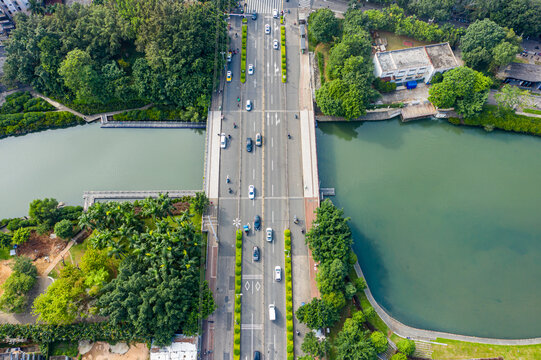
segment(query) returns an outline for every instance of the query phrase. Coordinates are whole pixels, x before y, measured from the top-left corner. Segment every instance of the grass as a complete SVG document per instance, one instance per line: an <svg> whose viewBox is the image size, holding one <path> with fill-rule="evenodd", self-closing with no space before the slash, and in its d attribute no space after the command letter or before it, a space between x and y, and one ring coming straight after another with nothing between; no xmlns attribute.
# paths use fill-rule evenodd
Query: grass
<svg viewBox="0 0 541 360"><path fill-rule="evenodd" d="M332 45L331 43L320 43L315 47L315 51L322 54L323 56L323 63L324 64L320 65L318 60L319 71L320 70L321 81L322 85L325 81L329 81L325 69L325 64L327 64L329 60L329 52Z"/></svg>
<svg viewBox="0 0 541 360"><path fill-rule="evenodd" d="M447 344L449 346L437 345L432 345L433 352L432 359L451 359L455 360L477 358L487 358L502 357L506 359L522 360L541 359L541 344L535 345L515 346L495 345L472 343L438 338L434 341Z"/></svg>
<svg viewBox="0 0 541 360"><path fill-rule="evenodd" d="M427 42L419 41L409 37L397 35L391 32L382 31L378 31L381 38L387 38L387 44L386 51L408 48L411 46L405 46L404 43L406 40L412 43L414 47L422 46L431 44L433 43Z"/></svg>
<svg viewBox="0 0 541 360"><path fill-rule="evenodd" d="M517 57L513 59L512 62L517 63L521 63L528 64L529 62L528 60L518 57Z"/></svg>
<svg viewBox="0 0 541 360"><path fill-rule="evenodd" d="M7 260L11 258L10 254L9 256L10 248L0 248L0 260Z"/></svg>
<svg viewBox="0 0 541 360"><path fill-rule="evenodd" d="M541 110L535 109L531 109L527 108L522 110L524 111L522 112L527 113L541 115Z"/></svg>
<svg viewBox="0 0 541 360"><path fill-rule="evenodd" d="M65 355L73 358L77 357L78 353L78 345L77 343L65 342L55 342L50 345L49 355L52 356L60 356Z"/></svg>

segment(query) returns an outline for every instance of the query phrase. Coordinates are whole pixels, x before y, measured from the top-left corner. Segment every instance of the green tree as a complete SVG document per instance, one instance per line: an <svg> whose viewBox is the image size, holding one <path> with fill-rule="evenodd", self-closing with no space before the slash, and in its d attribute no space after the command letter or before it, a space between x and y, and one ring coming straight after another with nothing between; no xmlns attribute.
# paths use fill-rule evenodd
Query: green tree
<svg viewBox="0 0 541 360"><path fill-rule="evenodd" d="M54 227L54 233L61 238L66 240L70 239L73 235L73 226L70 220L62 220L58 222L57 222Z"/></svg>
<svg viewBox="0 0 541 360"><path fill-rule="evenodd" d="M20 256L15 259L15 261L12 266L12 271L20 273L25 274L33 278L37 277L37 270L35 266L29 258L22 256Z"/></svg>
<svg viewBox="0 0 541 360"><path fill-rule="evenodd" d="M335 79L340 78L341 71L345 64L347 59L359 56L366 61L370 70L372 62L370 58L372 49L370 35L365 30L361 30L357 33L353 34L344 34L342 41L334 45L331 49L329 55L329 60L326 66L327 73L330 79Z"/></svg>
<svg viewBox="0 0 541 360"><path fill-rule="evenodd" d="M301 350L305 353L317 358L323 358L329 350L329 346L327 341L325 339L321 341L315 336L314 332L310 331L305 336L302 344L301 345Z"/></svg>
<svg viewBox="0 0 541 360"><path fill-rule="evenodd" d="M518 87L505 84L500 91L494 94L494 97L497 102L499 107L504 109L513 110L517 107L529 106L531 98L531 93L526 90L522 90Z"/></svg>
<svg viewBox="0 0 541 360"><path fill-rule="evenodd" d="M0 231L0 247L5 248L10 247L12 243L12 237L11 235Z"/></svg>
<svg viewBox="0 0 541 360"><path fill-rule="evenodd" d="M38 296L33 303L33 314L37 316L39 321L54 325L62 325L71 323L81 314L80 307L84 294L84 276L81 270L68 263L60 272L60 277L49 286L46 292Z"/></svg>
<svg viewBox="0 0 541 360"><path fill-rule="evenodd" d="M18 313L24 311L27 303L27 298L26 294L30 291L36 282L37 270L31 261L31 260L25 257L17 257L12 265L13 272L2 285L3 294L0 298L0 309L7 312L13 312Z"/></svg>
<svg viewBox="0 0 541 360"><path fill-rule="evenodd" d="M100 88L101 83L100 82L99 75L94 68L95 64L89 53L86 51L78 49L74 49L68 53L66 57L62 62L58 70L58 72L63 78L65 86L75 93L78 99L95 99L99 98Z"/></svg>
<svg viewBox="0 0 541 360"><path fill-rule="evenodd" d="M42 200L36 199L31 202L29 206L29 216L34 219L40 224L45 223L51 228L56 221L58 201L52 198L46 198Z"/></svg>
<svg viewBox="0 0 541 360"><path fill-rule="evenodd" d="M29 240L31 231L29 228L18 228L14 233L12 237L12 243L20 246Z"/></svg>
<svg viewBox="0 0 541 360"><path fill-rule="evenodd" d="M351 300L355 295L357 291L357 289L355 285L353 283L349 282L346 284L345 291L345 297L349 300Z"/></svg>
<svg viewBox="0 0 541 360"><path fill-rule="evenodd" d="M388 347L388 341L386 337L383 333L379 331L374 331L370 336L370 340L372 343L377 353L382 353L386 351Z"/></svg>
<svg viewBox="0 0 541 360"><path fill-rule="evenodd" d="M322 299L328 304L339 310L341 310L346 304L346 300L344 294L340 292L331 292L322 295Z"/></svg>
<svg viewBox="0 0 541 360"><path fill-rule="evenodd" d="M209 200L204 192L197 192L192 200L192 202L194 209L197 214L202 215L210 204Z"/></svg>
<svg viewBox="0 0 541 360"><path fill-rule="evenodd" d="M323 294L329 294L334 292L338 292L342 293L345 289L344 277L347 275L348 269L347 265L339 259L336 259L331 262L326 262L321 264L318 272L316 278L320 292Z"/></svg>
<svg viewBox="0 0 541 360"><path fill-rule="evenodd" d="M399 351L407 356L412 356L415 351L415 343L413 340L409 339L402 339L396 343L397 347L398 351Z"/></svg>
<svg viewBox="0 0 541 360"><path fill-rule="evenodd" d="M515 59L516 55L520 51L520 47L505 41L503 41L494 48L492 52L493 55L492 64L495 67L499 67L504 66L512 62L513 59Z"/></svg>
<svg viewBox="0 0 541 360"><path fill-rule="evenodd" d="M440 108L447 108L454 107L457 112L466 117L470 117L482 110L483 105L488 97L489 88L491 83L491 79L478 72L467 67L459 67L446 72L442 82L431 86L429 90L429 100L436 106Z"/></svg>
<svg viewBox="0 0 541 360"><path fill-rule="evenodd" d="M28 10L34 15L43 15L45 11L45 8L43 2L39 0L29 0L28 5Z"/></svg>
<svg viewBox="0 0 541 360"><path fill-rule="evenodd" d="M455 0L411 0L407 6L408 10L416 14L417 16L429 19L433 19L437 21L443 21L449 19L451 10L455 4Z"/></svg>
<svg viewBox="0 0 541 360"><path fill-rule="evenodd" d="M332 41L333 37L339 36L339 25L338 20L335 16L333 11L329 9L323 8L310 14L309 21L309 31L312 38L318 43L320 42L325 43Z"/></svg>
<svg viewBox="0 0 541 360"><path fill-rule="evenodd" d="M311 329L319 329L329 327L338 321L340 316L339 310L328 304L324 301L318 298L314 298L310 303L307 303L297 309L296 314L298 320L306 324Z"/></svg>
<svg viewBox="0 0 541 360"><path fill-rule="evenodd" d="M341 360L377 360L377 353L371 341L367 337L367 333L363 331L361 325L350 319L346 319L342 330L338 335L336 339L336 352L337 354L336 359Z"/></svg>

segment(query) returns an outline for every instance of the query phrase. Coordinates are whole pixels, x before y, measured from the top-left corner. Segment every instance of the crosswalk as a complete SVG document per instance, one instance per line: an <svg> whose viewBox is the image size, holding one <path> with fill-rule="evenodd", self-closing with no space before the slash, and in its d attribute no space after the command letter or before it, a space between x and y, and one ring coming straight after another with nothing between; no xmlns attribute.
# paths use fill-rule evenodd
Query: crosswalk
<svg viewBox="0 0 541 360"><path fill-rule="evenodd" d="M251 13L255 11L260 14L272 14L273 10L276 9L280 11L281 9L282 0L247 0L247 13Z"/></svg>
<svg viewBox="0 0 541 360"><path fill-rule="evenodd" d="M311 4L311 0L299 0L299 8L310 8Z"/></svg>

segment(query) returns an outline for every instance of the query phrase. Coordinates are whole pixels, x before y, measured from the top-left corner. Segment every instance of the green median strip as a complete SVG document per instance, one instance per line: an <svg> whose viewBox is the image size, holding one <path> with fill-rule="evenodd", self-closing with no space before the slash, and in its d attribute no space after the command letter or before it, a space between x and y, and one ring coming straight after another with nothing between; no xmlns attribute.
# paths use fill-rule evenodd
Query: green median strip
<svg viewBox="0 0 541 360"><path fill-rule="evenodd" d="M247 25L243 23L242 28L242 39L241 60L241 75L240 79L242 83L245 83L246 79L246 57L247 37Z"/></svg>
<svg viewBox="0 0 541 360"><path fill-rule="evenodd" d="M282 81L284 84L287 80L286 59L286 47L285 30L285 26L281 26L281 59L282 77Z"/></svg>
<svg viewBox="0 0 541 360"><path fill-rule="evenodd" d="M285 262L285 269L286 303L286 324L287 332L286 330L287 338L287 360L294 360L294 344L293 337L294 339L293 328L293 314L292 291L292 268L291 237L291 233L289 229L286 229L284 232Z"/></svg>
<svg viewBox="0 0 541 360"><path fill-rule="evenodd" d="M240 360L240 348L241 326L241 301L242 279L242 241L243 237L242 230L238 229L236 232L236 243L235 266L235 301L234 310L235 314L234 316L235 320L234 329L234 360Z"/></svg>

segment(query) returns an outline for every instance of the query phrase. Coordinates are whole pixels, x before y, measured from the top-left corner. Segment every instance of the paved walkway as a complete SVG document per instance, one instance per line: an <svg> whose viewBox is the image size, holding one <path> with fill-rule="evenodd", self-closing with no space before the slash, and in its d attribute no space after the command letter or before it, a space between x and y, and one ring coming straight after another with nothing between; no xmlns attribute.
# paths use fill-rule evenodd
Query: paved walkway
<svg viewBox="0 0 541 360"><path fill-rule="evenodd" d="M370 289L366 287L365 292L369 301L379 316L394 333L401 337L408 337L414 340L422 340L429 341L441 338L468 342L498 345L526 345L541 344L541 338L521 339L502 339L475 337L428 330L419 329L405 325L392 317L377 303L371 293ZM355 263L355 268L357 275L364 278L364 276L360 267L359 263Z"/></svg>
<svg viewBox="0 0 541 360"><path fill-rule="evenodd" d="M47 268L44 273L44 276L48 276L51 271L56 267L59 262L63 259L65 255L71 248L76 243L75 239L72 239L67 245L63 251L59 254L56 257L50 264Z"/></svg>

